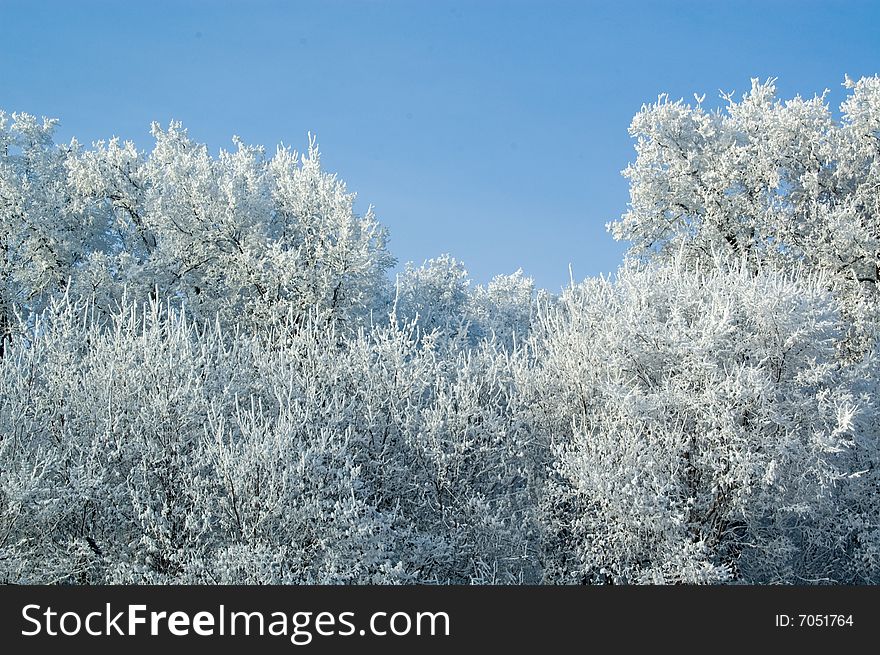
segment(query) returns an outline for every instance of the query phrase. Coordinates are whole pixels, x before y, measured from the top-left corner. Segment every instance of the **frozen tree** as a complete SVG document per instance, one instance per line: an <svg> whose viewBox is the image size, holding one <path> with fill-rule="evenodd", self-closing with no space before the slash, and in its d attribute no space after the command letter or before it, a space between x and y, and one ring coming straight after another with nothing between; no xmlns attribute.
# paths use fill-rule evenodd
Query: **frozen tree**
<svg viewBox="0 0 880 655"><path fill-rule="evenodd" d="M849 94L840 107L840 119L836 121L823 95L807 100L798 97L785 103L776 98L774 81L752 81L752 89L738 101L725 93L726 109L707 112L700 97L694 106L662 96L657 103L644 106L634 119L630 131L637 140L637 160L624 171L630 182L631 201L629 211L609 228L616 238L632 241L630 255L644 262L681 262L686 268L714 275L717 270L746 268L753 276L772 268L806 280L817 279L832 293L841 319L833 357L827 355L852 390L859 389L859 411L849 456L842 468L850 477L835 501L846 549L835 574L828 565L824 574L833 579L877 579L878 515L868 500L879 492L877 439L879 427L871 389L877 384L876 358L880 323L880 297L877 292L880 245L877 218L880 207L880 149L880 77L844 80Z"/></svg>
<svg viewBox="0 0 880 655"><path fill-rule="evenodd" d="M44 119L21 113L8 115L0 110L0 356L5 348L15 323L14 312L41 308L50 296L64 290L69 278L91 250L101 248L104 225L101 216L78 203L68 183L68 167L81 149L75 141L66 146L55 146L52 140L57 121Z"/></svg>
<svg viewBox="0 0 880 655"><path fill-rule="evenodd" d="M630 181L631 206L621 219L608 225L615 238L631 241L631 255L668 260L682 251L686 259L705 269L715 267L718 257L745 263L754 271L765 265L791 271L803 267L824 272L854 300L865 294L876 301L880 244L876 217L880 208L878 145L880 141L880 77L870 77L854 82L847 77L845 85L852 92L841 106L841 119L836 122L823 95L810 99L796 98L783 102L776 98L774 81L752 80L751 90L738 101L730 93L722 96L727 104L723 110L707 111L699 97L695 105L670 101L665 94L655 104L645 105L633 120L629 133L637 139L637 160L623 172Z"/></svg>
<svg viewBox="0 0 880 655"><path fill-rule="evenodd" d="M725 110L707 111L700 97L694 106L662 96L657 103L645 105L633 120L629 131L636 139L637 160L623 172L630 180L631 206L621 219L608 225L615 238L631 241L630 255L643 259L667 261L681 253L690 266L708 270L720 265L744 263L754 272L767 266L796 273L801 270L822 272L844 300L843 309L850 324L845 349L852 360L862 357L876 344L880 307L877 290L880 243L876 218L880 202L877 142L880 136L880 78L845 79L850 95L840 106L841 120L835 120L823 94L808 100L799 97L783 102L776 98L774 81L752 81L752 89L738 101L730 94L724 94Z"/></svg>
<svg viewBox="0 0 880 655"><path fill-rule="evenodd" d="M301 307L317 307L332 317L341 319L366 318L381 305L387 288L386 271L396 261L386 252L387 230L377 221L371 207L363 216L356 215L353 209L354 195L347 192L344 184L335 176L322 171L316 142L311 140L308 152L297 166L297 155L286 149L279 150L269 165L274 210L270 227L270 236L283 252L274 263L274 279L281 277L278 286L285 294L296 293Z"/></svg>
<svg viewBox="0 0 880 655"><path fill-rule="evenodd" d="M436 329L451 334L466 331L470 281L464 264L446 253L438 257L427 260L419 268L408 262L404 272L397 277L393 312L398 319L404 321L416 321L423 332L428 333Z"/></svg>
<svg viewBox="0 0 880 655"><path fill-rule="evenodd" d="M524 275L521 269L509 275L499 275L493 278L486 287L477 286L471 294L469 313L476 332L483 337L495 337L507 346L512 346L515 341L522 341L528 336L535 308L536 296L534 281Z"/></svg>
<svg viewBox="0 0 880 655"><path fill-rule="evenodd" d="M591 280L566 291L558 305L539 313L528 394L534 427L541 430L555 457L555 470L544 486L548 578L568 582L762 582L849 581L860 576L851 566L853 542L866 535L858 523L871 518L846 504L846 496L864 461L876 456L876 448L866 444L862 412L869 410L871 398L860 396L848 371L837 363L837 342L843 330L838 306L820 279L793 280L773 273L750 274L747 269L693 274L677 263L658 269L622 269L617 280Z"/></svg>
<svg viewBox="0 0 880 655"><path fill-rule="evenodd" d="M171 123L167 129L152 125L155 146L148 155L138 152L132 143L100 142L76 159L70 175L83 202L112 214L112 250L95 252L77 280L77 289L93 296L100 305L112 306L126 287L143 299L152 293L186 302L193 316L208 320L219 314L224 325L242 321L258 324L283 319L289 312L301 317L313 309L334 320L356 322L369 316L385 294L385 270L394 263L386 248L386 232L369 209L362 217L353 212L354 197L340 180L321 169L318 147L312 139L306 156L282 147L268 160L260 147L247 146L235 137L236 149L212 158L206 146L192 141L180 123Z"/></svg>

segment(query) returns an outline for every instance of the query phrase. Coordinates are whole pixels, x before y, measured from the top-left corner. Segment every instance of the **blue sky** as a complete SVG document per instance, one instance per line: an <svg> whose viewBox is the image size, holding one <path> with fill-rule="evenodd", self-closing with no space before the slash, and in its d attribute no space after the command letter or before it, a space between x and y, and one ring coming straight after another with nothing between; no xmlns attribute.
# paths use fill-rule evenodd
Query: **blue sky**
<svg viewBox="0 0 880 655"><path fill-rule="evenodd" d="M150 121L182 120L194 138L216 149L230 146L233 133L273 150L279 141L302 150L310 130L318 135L326 168L337 172L358 195L361 210L371 203L391 232L391 249L403 264L447 252L464 261L475 283L521 268L541 286L555 291L568 281L570 262L576 279L616 270L625 247L609 237L604 226L625 210L629 192L620 172L635 155L626 129L635 111L664 91L674 98L749 88L750 77L778 77L781 96L810 95L829 87L832 105L840 104L844 72L854 78L880 73L880 3L851 1L677 2L432 1L210 2L0 0L0 108L62 118L59 140L75 136L85 143L115 135L134 140L142 150L151 148Z"/></svg>

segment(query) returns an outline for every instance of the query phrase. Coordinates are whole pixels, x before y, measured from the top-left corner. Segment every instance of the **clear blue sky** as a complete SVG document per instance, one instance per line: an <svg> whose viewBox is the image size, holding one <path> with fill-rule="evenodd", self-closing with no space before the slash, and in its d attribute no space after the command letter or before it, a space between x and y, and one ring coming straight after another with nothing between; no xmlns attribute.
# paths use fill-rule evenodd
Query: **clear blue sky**
<svg viewBox="0 0 880 655"><path fill-rule="evenodd" d="M391 231L391 248L402 264L448 252L465 262L475 283L521 267L542 286L556 291L567 282L569 262L577 279L617 269L624 247L610 239L603 226L625 210L629 193L620 172L635 155L626 130L635 111L662 92L691 99L694 92L717 98L717 89L746 91L751 77L778 76L781 95L811 95L830 87L833 105L843 97L842 78L880 73L880 2L834 1L693 2L411 1L235 2L79 1L0 0L0 108L61 118L60 141L74 136L86 143L115 134L150 149L149 122L181 119L194 137L216 149L230 146L233 133L272 149L280 141L302 150L310 130L318 135L327 168L337 172L359 196L359 209L370 203Z"/></svg>

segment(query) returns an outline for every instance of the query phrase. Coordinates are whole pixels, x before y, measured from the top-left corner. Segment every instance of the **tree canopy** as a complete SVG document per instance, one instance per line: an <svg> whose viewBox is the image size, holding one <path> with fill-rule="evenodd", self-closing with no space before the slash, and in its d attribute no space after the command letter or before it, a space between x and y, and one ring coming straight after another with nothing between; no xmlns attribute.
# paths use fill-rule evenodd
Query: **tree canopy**
<svg viewBox="0 0 880 655"><path fill-rule="evenodd" d="M836 118L824 95L781 101L771 79L713 110L661 96L632 119L637 157L624 173L630 184L630 206L608 229L631 247L615 276L574 282L559 295L539 290L521 270L475 286L463 263L446 254L406 268L392 280L387 231L371 209L359 215L345 183L324 169L313 137L302 155L281 146L272 155L238 140L215 156L177 123L152 126L153 148L145 153L129 142L54 143L56 121L0 112L0 583L614 583L880 583L880 359L880 77L844 81L849 93Z"/></svg>

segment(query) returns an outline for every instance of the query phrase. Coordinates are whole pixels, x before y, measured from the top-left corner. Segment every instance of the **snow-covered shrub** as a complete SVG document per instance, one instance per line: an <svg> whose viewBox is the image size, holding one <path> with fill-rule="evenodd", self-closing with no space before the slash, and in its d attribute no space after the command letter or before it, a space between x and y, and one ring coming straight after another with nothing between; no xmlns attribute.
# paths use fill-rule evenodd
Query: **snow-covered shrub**
<svg viewBox="0 0 880 655"><path fill-rule="evenodd" d="M506 353L492 345L469 353L437 348L413 326L388 325L352 333L317 314L278 323L273 329L228 338L220 324L196 325L171 303L155 300L143 308L127 300L110 319L88 301L71 301L64 297L25 328L0 361L0 540L0 579L11 582L138 583L323 583L468 582L492 570L500 583L535 577L533 516L523 474L525 465L509 406L512 390Z"/></svg>

